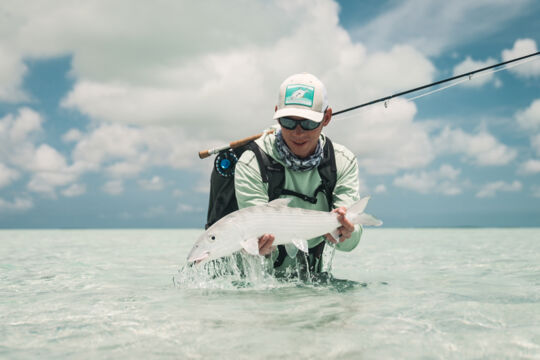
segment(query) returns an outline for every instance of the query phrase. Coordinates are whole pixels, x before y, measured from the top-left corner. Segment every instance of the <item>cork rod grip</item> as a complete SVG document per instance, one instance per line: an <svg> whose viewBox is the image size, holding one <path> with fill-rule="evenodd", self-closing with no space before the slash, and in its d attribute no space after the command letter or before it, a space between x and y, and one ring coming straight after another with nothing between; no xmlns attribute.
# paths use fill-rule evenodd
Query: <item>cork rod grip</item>
<svg viewBox="0 0 540 360"><path fill-rule="evenodd" d="M229 144L229 146L226 146L222 148L212 149L200 151L198 154L200 159L203 159L208 157L219 152L220 151L225 150L229 148L233 149L241 146L246 144L251 141L255 140L259 138L263 135L265 134L269 134L274 132L274 129L271 129L271 130L251 136L243 139L234 141Z"/></svg>
<svg viewBox="0 0 540 360"><path fill-rule="evenodd" d="M205 151L201 151L197 154L199 154L199 158L202 159L209 157L211 155L209 150L203 150Z"/></svg>

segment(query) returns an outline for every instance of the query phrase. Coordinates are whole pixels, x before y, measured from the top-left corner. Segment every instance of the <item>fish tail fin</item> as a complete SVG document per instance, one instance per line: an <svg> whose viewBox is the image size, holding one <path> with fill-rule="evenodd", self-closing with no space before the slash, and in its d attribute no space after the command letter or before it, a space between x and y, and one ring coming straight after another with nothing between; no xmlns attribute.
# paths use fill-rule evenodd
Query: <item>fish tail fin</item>
<svg viewBox="0 0 540 360"><path fill-rule="evenodd" d="M362 198L353 204L348 208L347 213L356 214L362 214L365 209L370 198L370 196L365 196L367 197Z"/></svg>
<svg viewBox="0 0 540 360"><path fill-rule="evenodd" d="M382 221L376 218L369 214L363 212L365 209L370 198L371 197L367 196L362 198L348 208L346 216L353 224L356 224L372 226L378 226L382 225Z"/></svg>
<svg viewBox="0 0 540 360"><path fill-rule="evenodd" d="M347 215L346 215L350 222L354 223L354 218L364 212L365 208L366 210L367 203L369 200L369 196L365 196L367 197L362 198L350 206L347 210Z"/></svg>
<svg viewBox="0 0 540 360"><path fill-rule="evenodd" d="M356 216L353 222L353 223L362 225L373 226L380 226L384 223L382 221L369 214L365 213L361 213Z"/></svg>

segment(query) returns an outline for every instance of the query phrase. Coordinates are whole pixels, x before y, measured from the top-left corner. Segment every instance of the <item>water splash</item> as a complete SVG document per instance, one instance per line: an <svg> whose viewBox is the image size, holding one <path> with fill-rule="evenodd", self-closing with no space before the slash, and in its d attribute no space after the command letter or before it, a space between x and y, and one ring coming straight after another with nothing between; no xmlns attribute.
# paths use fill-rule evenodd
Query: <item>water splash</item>
<svg viewBox="0 0 540 360"><path fill-rule="evenodd" d="M238 253L199 265L187 264L180 268L177 275L172 279L176 287L187 289L232 289L253 288L260 289L277 287L278 283L272 274L270 261L263 257L248 256L240 253Z"/></svg>
<svg viewBox="0 0 540 360"><path fill-rule="evenodd" d="M173 285L181 289L208 289L231 290L264 290L295 287L326 288L340 292L346 291L354 288L367 286L365 284L354 281L335 278L331 273L332 264L335 252L335 247L329 247L328 254L323 257L323 271L319 273L312 273L297 258L294 266L287 268L284 272L277 273L273 268L271 260L261 256L250 256L240 252L223 258L199 265L187 264L180 268L177 275L173 277Z"/></svg>

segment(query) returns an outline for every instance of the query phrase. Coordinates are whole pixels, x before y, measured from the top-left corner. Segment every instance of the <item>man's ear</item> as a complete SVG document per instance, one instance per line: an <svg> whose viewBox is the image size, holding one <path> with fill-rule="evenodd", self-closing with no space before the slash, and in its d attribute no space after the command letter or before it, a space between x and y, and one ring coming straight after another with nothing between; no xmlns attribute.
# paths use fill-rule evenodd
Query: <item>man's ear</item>
<svg viewBox="0 0 540 360"><path fill-rule="evenodd" d="M332 116L332 109L329 107L328 107L325 112L325 114L323 120L323 127L328 125L330 123Z"/></svg>
<svg viewBox="0 0 540 360"><path fill-rule="evenodd" d="M275 104L275 110L274 111L276 112L278 108L277 104L276 106Z"/></svg>

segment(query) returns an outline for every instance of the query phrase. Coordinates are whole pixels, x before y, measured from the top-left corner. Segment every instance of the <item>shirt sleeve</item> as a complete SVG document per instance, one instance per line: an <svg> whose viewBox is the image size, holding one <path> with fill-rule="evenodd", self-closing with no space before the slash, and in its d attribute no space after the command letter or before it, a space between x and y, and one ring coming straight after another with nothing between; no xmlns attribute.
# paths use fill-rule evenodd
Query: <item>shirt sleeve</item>
<svg viewBox="0 0 540 360"><path fill-rule="evenodd" d="M333 195L334 207L337 208L343 206L348 207L360 199L359 190L358 167L356 158L351 154L344 153L338 166L338 176ZM356 225L351 237L343 242L336 245L336 249L347 252L353 250L358 244L363 230L360 225Z"/></svg>
<svg viewBox="0 0 540 360"><path fill-rule="evenodd" d="M261 205L269 202L268 193L268 184L264 183L261 176L258 163L254 153L247 149L241 156L236 164L234 177L235 185L235 191L239 209L245 208L250 206Z"/></svg>

